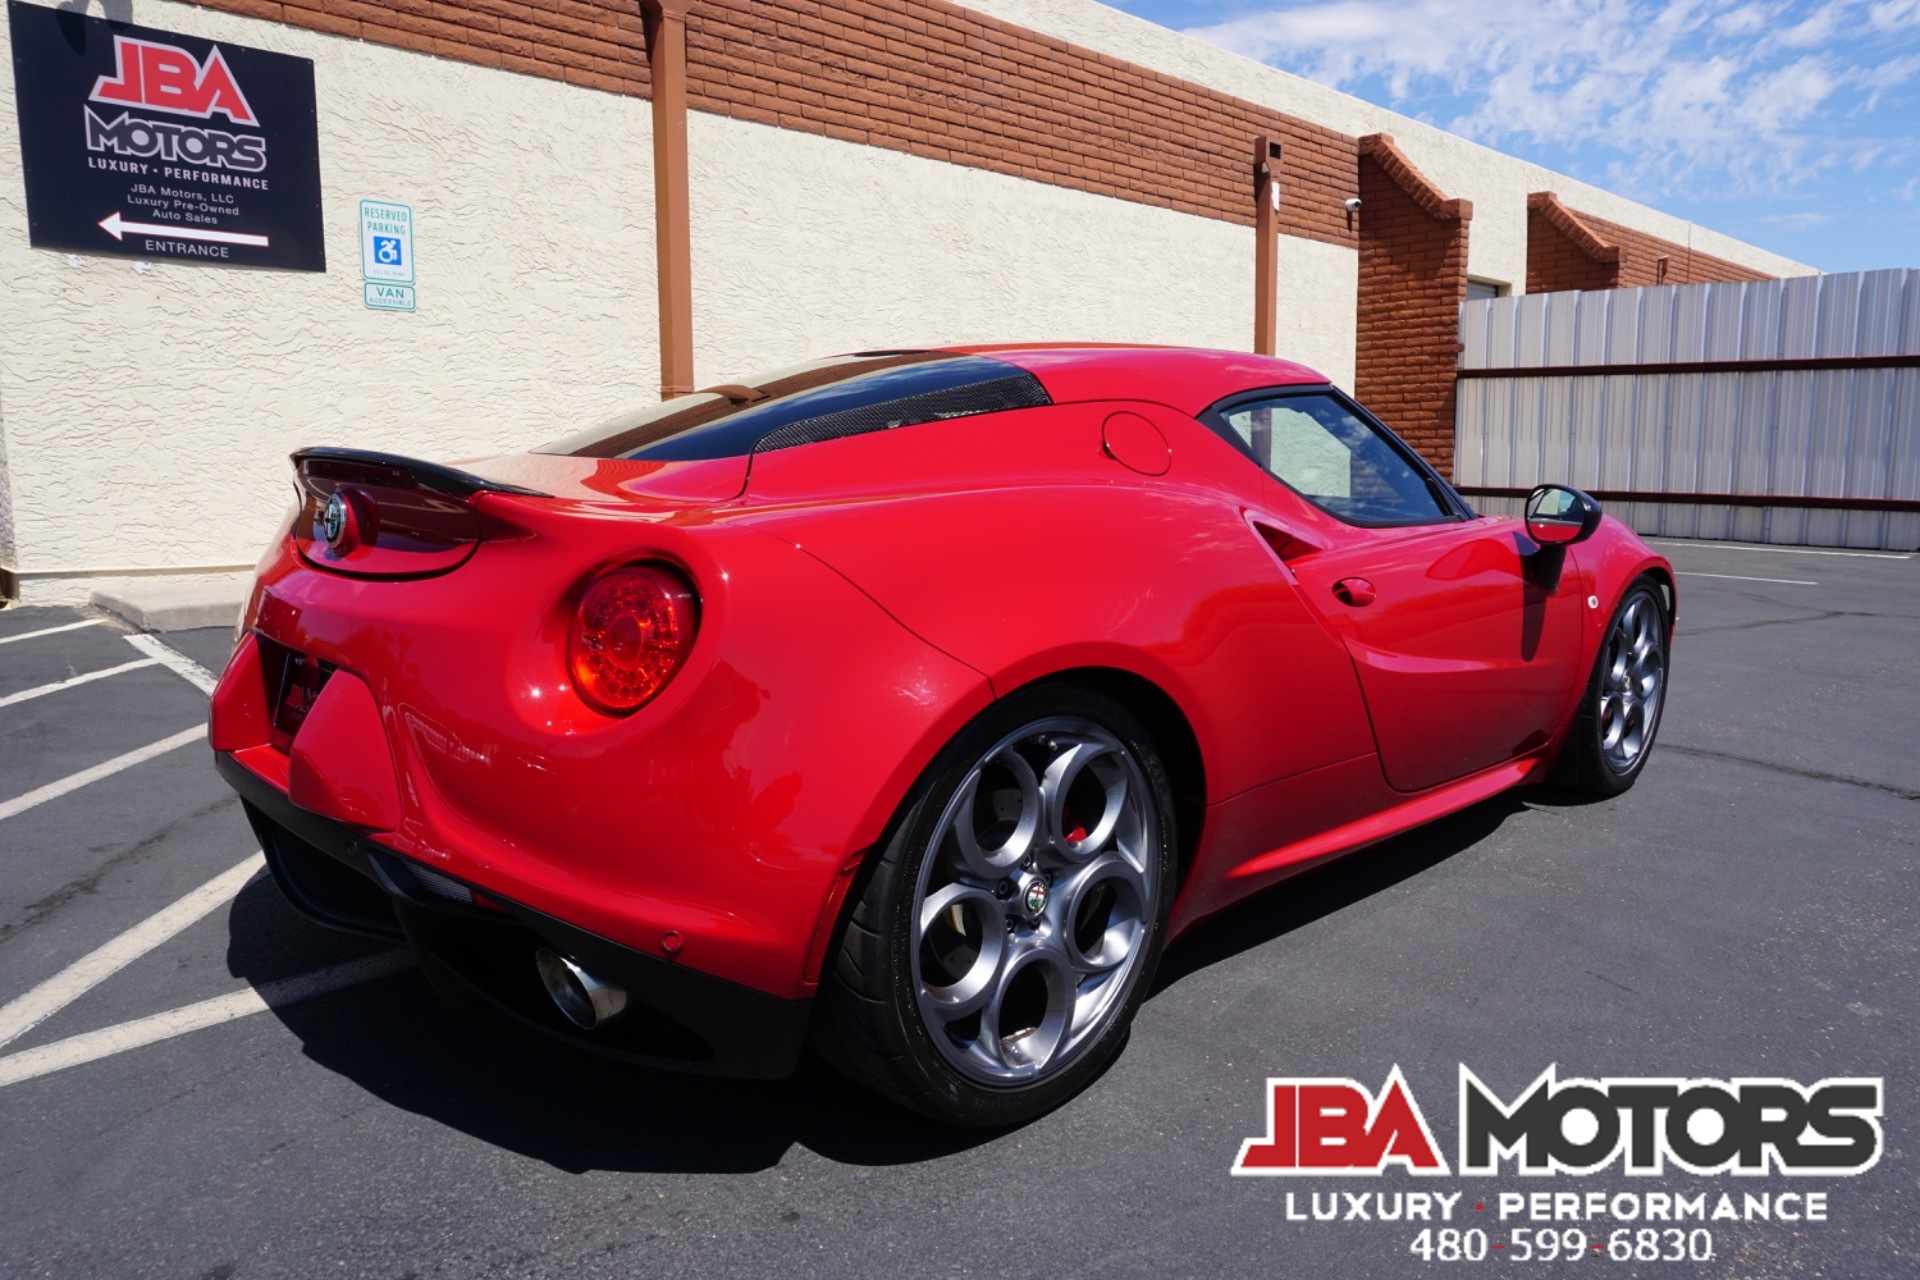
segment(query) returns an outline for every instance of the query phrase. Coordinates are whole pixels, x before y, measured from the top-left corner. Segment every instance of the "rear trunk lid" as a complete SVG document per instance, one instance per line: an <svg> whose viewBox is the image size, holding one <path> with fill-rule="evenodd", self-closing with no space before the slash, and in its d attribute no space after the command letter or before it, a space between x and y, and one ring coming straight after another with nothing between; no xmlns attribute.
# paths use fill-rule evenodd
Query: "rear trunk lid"
<svg viewBox="0 0 1920 1280"><path fill-rule="evenodd" d="M462 469L379 452L338 448L311 448L293 454L299 505L290 531L302 560L314 568L353 577L388 580L427 577L451 571L466 562L483 540L526 536L507 507L487 502L488 496L612 506L633 512L660 514L723 502L738 495L746 487L746 458L667 462L515 454L468 464Z"/></svg>

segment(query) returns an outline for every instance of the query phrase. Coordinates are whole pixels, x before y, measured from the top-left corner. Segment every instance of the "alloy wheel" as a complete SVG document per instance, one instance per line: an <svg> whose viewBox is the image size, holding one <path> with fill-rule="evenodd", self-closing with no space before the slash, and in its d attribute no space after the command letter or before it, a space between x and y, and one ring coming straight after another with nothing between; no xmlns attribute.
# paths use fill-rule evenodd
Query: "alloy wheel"
<svg viewBox="0 0 1920 1280"><path fill-rule="evenodd" d="M1652 597L1644 593L1635 595L1616 618L1607 638L1595 717L1599 730L1601 756L1615 773L1627 773L1634 768L1650 744L1658 720L1659 702L1664 690L1665 650L1659 611Z"/></svg>
<svg viewBox="0 0 1920 1280"><path fill-rule="evenodd" d="M1093 1041L1121 1007L1129 979L1146 948L1160 892L1154 843L1160 829L1156 800L1133 753L1117 736L1089 720L1059 716L1031 723L1005 736L975 762L942 811L923 862L912 906L912 978L920 1017L944 1059L960 1073L981 1084L1009 1086L1034 1081L1062 1067Z"/></svg>

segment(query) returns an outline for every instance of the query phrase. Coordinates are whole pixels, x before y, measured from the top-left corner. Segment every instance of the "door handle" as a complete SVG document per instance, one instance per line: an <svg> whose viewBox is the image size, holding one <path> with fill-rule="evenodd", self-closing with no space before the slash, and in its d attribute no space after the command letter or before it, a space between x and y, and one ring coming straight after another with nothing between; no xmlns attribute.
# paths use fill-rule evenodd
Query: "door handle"
<svg viewBox="0 0 1920 1280"><path fill-rule="evenodd" d="M1374 586L1364 578L1350 577L1339 580L1331 587L1334 593L1342 602L1351 606L1365 606L1372 603L1375 598Z"/></svg>

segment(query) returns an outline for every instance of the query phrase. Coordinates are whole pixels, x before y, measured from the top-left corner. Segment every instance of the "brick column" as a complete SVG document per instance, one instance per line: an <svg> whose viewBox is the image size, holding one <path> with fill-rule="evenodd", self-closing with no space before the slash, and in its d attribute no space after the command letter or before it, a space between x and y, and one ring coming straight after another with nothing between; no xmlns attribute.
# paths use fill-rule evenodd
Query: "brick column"
<svg viewBox="0 0 1920 1280"><path fill-rule="evenodd" d="M1359 140L1359 266L1355 396L1450 479L1455 435L1454 408L1459 345L1458 314L1466 293L1468 233L1472 210L1470 201L1448 198L1404 158L1389 135L1370 135Z"/></svg>

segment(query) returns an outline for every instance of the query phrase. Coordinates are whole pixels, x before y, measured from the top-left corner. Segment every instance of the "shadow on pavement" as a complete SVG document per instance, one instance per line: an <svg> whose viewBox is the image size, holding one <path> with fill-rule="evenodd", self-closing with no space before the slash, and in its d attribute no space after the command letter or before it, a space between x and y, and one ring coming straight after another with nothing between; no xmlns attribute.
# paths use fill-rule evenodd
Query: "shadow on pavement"
<svg viewBox="0 0 1920 1280"><path fill-rule="evenodd" d="M747 1172L771 1167L796 1143L839 1163L876 1166L916 1162L948 1155L1002 1136L937 1126L843 1080L826 1066L808 1060L794 1078L781 1081L728 1080L657 1071L592 1054L523 1027L487 1007L462 1015L443 1008L416 970L272 1010L301 1041L306 1056L393 1105L569 1172ZM229 969L257 985L382 950L384 944L314 925L284 903L272 881L257 879L236 899L230 916Z"/></svg>
<svg viewBox="0 0 1920 1280"><path fill-rule="evenodd" d="M882 1166L940 1159L1006 1135L941 1127L875 1096L809 1057L794 1078L781 1081L738 1081L655 1071L589 1053L525 1028L488 1008L459 1015L442 1008L418 973L412 971L273 1010L313 1060L397 1107L569 1172L748 1172L772 1167L795 1143L836 1163ZM1508 795L1304 874L1197 927L1166 953L1152 998L1193 972L1266 943L1426 870L1482 839L1525 806ZM231 971L257 984L368 954L383 944L315 926L287 906L270 880L260 879L234 902L228 957Z"/></svg>
<svg viewBox="0 0 1920 1280"><path fill-rule="evenodd" d="M1158 970L1152 999L1193 973L1270 942L1432 868L1493 834L1505 821L1527 808L1521 793L1507 792L1427 825L1305 871L1198 924L1169 948ZM1525 798L1538 799L1530 790Z"/></svg>

